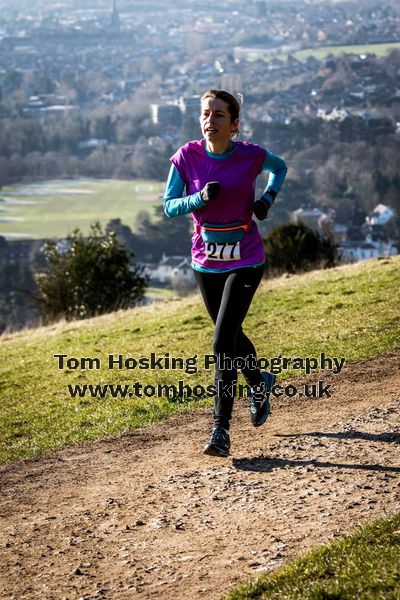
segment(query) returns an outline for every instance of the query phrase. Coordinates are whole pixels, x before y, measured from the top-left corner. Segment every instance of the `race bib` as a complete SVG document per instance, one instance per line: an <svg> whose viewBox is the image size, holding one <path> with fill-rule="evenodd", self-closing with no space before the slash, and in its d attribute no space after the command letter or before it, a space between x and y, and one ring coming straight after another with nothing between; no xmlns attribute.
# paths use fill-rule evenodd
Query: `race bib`
<svg viewBox="0 0 400 600"><path fill-rule="evenodd" d="M206 242L205 245L206 258L209 260L225 261L238 260L241 258L240 253L240 242L238 241L236 242L228 243Z"/></svg>

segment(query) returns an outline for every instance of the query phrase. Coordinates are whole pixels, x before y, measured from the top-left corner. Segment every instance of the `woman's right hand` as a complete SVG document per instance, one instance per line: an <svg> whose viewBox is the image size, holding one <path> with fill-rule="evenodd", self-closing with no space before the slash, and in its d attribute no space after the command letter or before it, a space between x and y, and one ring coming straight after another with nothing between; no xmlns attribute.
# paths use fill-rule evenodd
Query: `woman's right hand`
<svg viewBox="0 0 400 600"><path fill-rule="evenodd" d="M214 181L210 182L207 182L203 188L200 192L202 199L205 203L209 202L214 201L217 199L220 189L220 185L218 181Z"/></svg>

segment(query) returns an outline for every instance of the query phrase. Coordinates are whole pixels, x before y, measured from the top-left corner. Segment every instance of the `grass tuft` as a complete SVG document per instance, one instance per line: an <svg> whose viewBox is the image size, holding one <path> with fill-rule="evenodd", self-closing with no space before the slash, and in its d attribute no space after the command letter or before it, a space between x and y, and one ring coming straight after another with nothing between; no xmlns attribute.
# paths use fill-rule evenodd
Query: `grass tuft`
<svg viewBox="0 0 400 600"><path fill-rule="evenodd" d="M225 600L254 600L258 599L273 600L399 600L400 593L400 513L389 519L378 520L364 526L354 533L310 552L303 557L269 575L265 575L241 585L229 593Z"/></svg>

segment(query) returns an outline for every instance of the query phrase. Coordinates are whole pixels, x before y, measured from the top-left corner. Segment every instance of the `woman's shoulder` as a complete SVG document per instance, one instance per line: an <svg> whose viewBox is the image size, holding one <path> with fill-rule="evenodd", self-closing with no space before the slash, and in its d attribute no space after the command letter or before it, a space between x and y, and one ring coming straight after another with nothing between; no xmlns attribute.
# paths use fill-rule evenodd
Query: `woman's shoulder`
<svg viewBox="0 0 400 600"><path fill-rule="evenodd" d="M260 154L264 155L268 152L265 148L258 144L253 143L246 141L236 141L235 144L238 150L244 154L249 155L260 155Z"/></svg>
<svg viewBox="0 0 400 600"><path fill-rule="evenodd" d="M172 163L176 168L182 179L185 180L186 176L185 174L189 165L198 157L204 157L205 152L203 147L202 140L193 140L188 142L182 146L172 155L170 159Z"/></svg>
<svg viewBox="0 0 400 600"><path fill-rule="evenodd" d="M185 156L194 153L204 153L204 146L203 141L205 140L191 140L182 146L176 151L175 155Z"/></svg>

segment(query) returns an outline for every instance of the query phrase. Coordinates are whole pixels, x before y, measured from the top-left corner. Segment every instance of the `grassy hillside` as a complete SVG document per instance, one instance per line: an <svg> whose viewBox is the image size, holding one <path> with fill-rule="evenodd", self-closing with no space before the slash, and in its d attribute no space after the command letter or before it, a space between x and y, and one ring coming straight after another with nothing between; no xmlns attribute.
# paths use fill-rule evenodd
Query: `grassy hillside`
<svg viewBox="0 0 400 600"><path fill-rule="evenodd" d="M210 403L210 398L178 404L164 397L112 397L108 393L104 398L70 397L66 384L130 384L137 381L143 385L172 384L181 380L192 387L198 384L207 385L212 382L212 370L204 369L204 355L212 354L212 327L198 294L189 298L112 314L80 322L65 323L3 337L0 346L0 370L2 418L0 422L0 458L2 462L32 456L50 449L123 432L167 416L176 411L190 409L199 404ZM319 357L323 351L330 356L345 357L347 362L376 355L400 345L400 319L398 307L398 291L400 287L400 256L265 282L258 291L244 326L250 332L260 357ZM108 369L108 355L149 359L151 352L164 359L168 356L187 360L194 356L195 373L188 369ZM77 360L59 370L54 354L64 354ZM101 361L100 369L83 368L80 359L89 357ZM300 374L299 370L286 370L277 379L292 378Z"/></svg>
<svg viewBox="0 0 400 600"><path fill-rule="evenodd" d="M353 535L344 537L330 544L322 546L274 573L242 585L228 595L228 600L281 600L285 599L296 600L353 600L357 599L370 600L395 600L399 598L400 586L399 570L400 558L400 513L389 519L376 521L361 528Z"/></svg>
<svg viewBox="0 0 400 600"><path fill-rule="evenodd" d="M117 180L55 180L31 184L22 184L3 187L0 196L0 235L16 237L42 238L55 236L62 237L78 226L85 234L89 231L89 225L99 220L103 226L111 219L119 218L133 229L137 215L141 210L147 210L153 217L153 208L160 204L159 194L163 191L163 184L159 182L140 180L125 181Z"/></svg>

